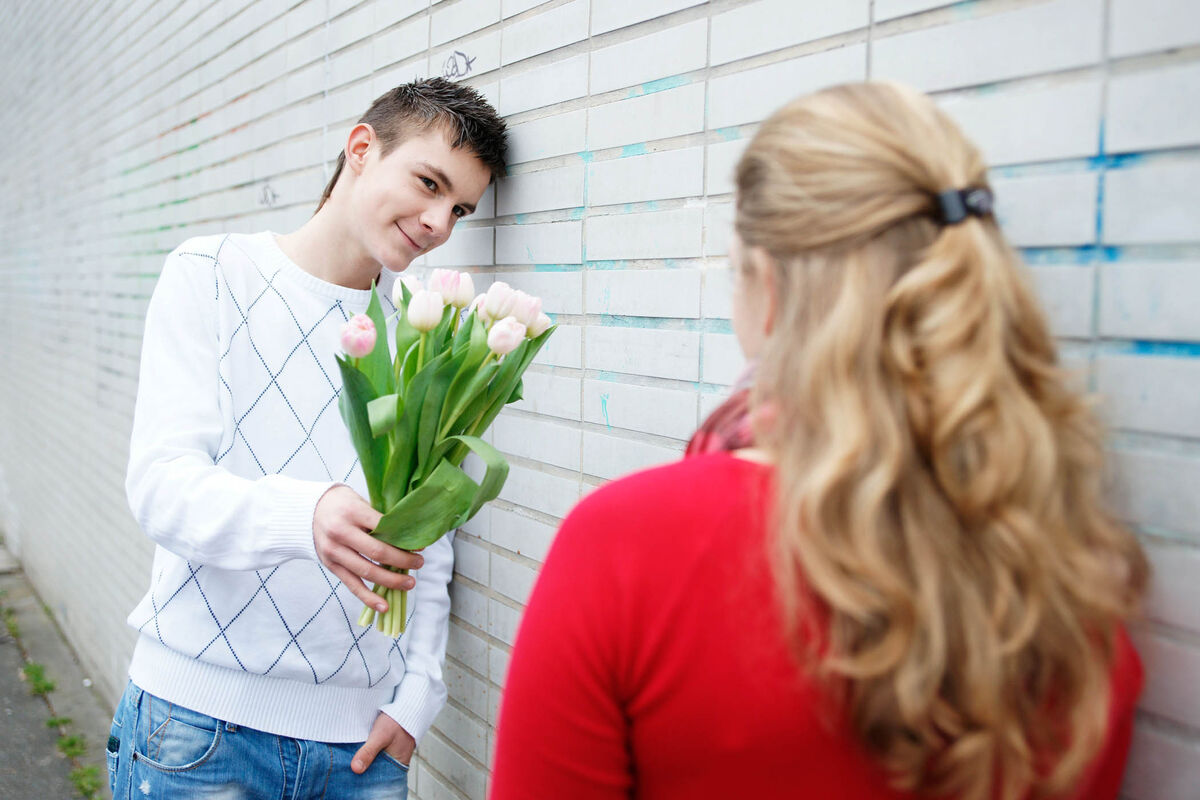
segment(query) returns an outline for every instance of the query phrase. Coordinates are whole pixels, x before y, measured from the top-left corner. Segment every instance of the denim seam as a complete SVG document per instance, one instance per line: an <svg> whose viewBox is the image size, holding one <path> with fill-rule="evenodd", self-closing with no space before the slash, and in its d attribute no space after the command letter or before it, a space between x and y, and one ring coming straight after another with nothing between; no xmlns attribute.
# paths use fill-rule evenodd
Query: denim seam
<svg viewBox="0 0 1200 800"><path fill-rule="evenodd" d="M331 747L327 743L325 744L327 761L327 772L325 781L320 798L320 800L325 800L327 793L332 771L333 752Z"/></svg>

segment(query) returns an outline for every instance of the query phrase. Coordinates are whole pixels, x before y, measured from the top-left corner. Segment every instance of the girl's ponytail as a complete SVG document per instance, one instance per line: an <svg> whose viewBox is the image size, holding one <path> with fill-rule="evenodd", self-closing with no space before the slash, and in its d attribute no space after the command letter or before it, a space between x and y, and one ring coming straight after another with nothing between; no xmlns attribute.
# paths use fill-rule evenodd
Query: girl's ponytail
<svg viewBox="0 0 1200 800"><path fill-rule="evenodd" d="M1115 626L1131 613L1146 583L1146 563L1135 538L1103 510L1101 441L1097 426L1057 363L1052 335L1017 262L986 206L985 167L977 151L926 97L890 84L859 84L824 91L787 105L761 127L738 165L737 233L772 256L779 295L775 326L761 356L755 398L777 408L775 425L761 437L777 463L778 498L774 542L779 597L798 638L814 615L829 622L820 642L802 641L808 658L845 700L847 717L861 740L904 789L976 800L1020 797L1032 788L1052 792L1069 787L1092 757L1104 733Z"/></svg>

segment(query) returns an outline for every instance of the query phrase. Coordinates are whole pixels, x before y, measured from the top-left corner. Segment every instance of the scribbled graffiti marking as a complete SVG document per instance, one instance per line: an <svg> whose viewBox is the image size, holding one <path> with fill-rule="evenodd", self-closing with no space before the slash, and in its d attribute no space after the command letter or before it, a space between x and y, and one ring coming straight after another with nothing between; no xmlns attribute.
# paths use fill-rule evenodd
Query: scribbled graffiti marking
<svg viewBox="0 0 1200 800"><path fill-rule="evenodd" d="M279 200L279 194L271 187L269 183L264 183L259 191L258 197L258 201L260 205L273 208Z"/></svg>
<svg viewBox="0 0 1200 800"><path fill-rule="evenodd" d="M469 74L476 59L469 56L461 51L456 50L446 59L443 69L443 77L451 79L464 77Z"/></svg>

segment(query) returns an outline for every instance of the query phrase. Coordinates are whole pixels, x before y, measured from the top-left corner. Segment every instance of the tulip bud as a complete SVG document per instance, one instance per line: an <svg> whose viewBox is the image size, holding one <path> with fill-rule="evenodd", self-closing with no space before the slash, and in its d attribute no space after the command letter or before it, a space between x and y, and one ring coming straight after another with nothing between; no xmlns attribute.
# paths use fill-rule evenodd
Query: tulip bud
<svg viewBox="0 0 1200 800"><path fill-rule="evenodd" d="M475 288L470 273L460 272L457 292L449 301L451 304L460 309L468 305L471 301L475 293Z"/></svg>
<svg viewBox="0 0 1200 800"><path fill-rule="evenodd" d="M530 338L536 338L546 331L553 323L549 316L544 313L539 313L533 324L527 326L527 336Z"/></svg>
<svg viewBox="0 0 1200 800"><path fill-rule="evenodd" d="M515 298L511 315L528 328L535 323L542 309L542 299L532 296L518 289L514 294Z"/></svg>
<svg viewBox="0 0 1200 800"><path fill-rule="evenodd" d="M469 274L457 271L444 269L434 269L429 278L430 289L441 294L447 303L461 309L470 302L474 294L473 282Z"/></svg>
<svg viewBox="0 0 1200 800"><path fill-rule="evenodd" d="M514 350L525 339L526 327L512 316L500 320L494 324L488 334L487 343L490 350L500 356L506 355Z"/></svg>
<svg viewBox="0 0 1200 800"><path fill-rule="evenodd" d="M341 345L346 354L355 358L362 358L373 351L376 341L376 329L374 324L368 316L359 314L351 317L341 330Z"/></svg>
<svg viewBox="0 0 1200 800"><path fill-rule="evenodd" d="M403 275L398 277L393 286L392 293L392 297L393 305L397 308L401 308L403 296L402 286L407 286L409 290L410 295L414 295L424 288L418 279L408 276Z"/></svg>
<svg viewBox="0 0 1200 800"><path fill-rule="evenodd" d="M426 290L420 290L414 294L407 310L408 322L417 330L423 333L434 329L440 322L445 304L441 295L437 292Z"/></svg>
<svg viewBox="0 0 1200 800"><path fill-rule="evenodd" d="M474 311L477 315L480 321L486 326L491 325L491 318L486 314L485 306L486 294L479 294L471 302L467 309L468 314Z"/></svg>
<svg viewBox="0 0 1200 800"><path fill-rule="evenodd" d="M489 288L487 292L484 307L489 317L494 320L501 320L510 315L516 299L515 293L507 283L500 281L496 281Z"/></svg>

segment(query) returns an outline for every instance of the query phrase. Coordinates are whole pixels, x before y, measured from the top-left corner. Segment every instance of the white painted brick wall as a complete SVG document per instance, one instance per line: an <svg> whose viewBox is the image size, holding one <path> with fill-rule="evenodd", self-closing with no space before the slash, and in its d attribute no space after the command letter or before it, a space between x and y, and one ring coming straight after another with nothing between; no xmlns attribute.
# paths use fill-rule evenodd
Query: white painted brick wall
<svg viewBox="0 0 1200 800"><path fill-rule="evenodd" d="M228 230L291 229L309 217L344 135L372 98L405 79L451 70L488 96L511 122L511 170L447 244L415 265L469 267L481 289L497 278L542 296L561 329L525 377L525 398L499 418L489 437L513 462L505 491L459 533L446 676L451 700L418 754L411 780L414 800L482 798L486 792L497 706L520 614L561 519L584 493L630 470L676 458L699 421L720 403L743 363L730 329L728 249L735 163L761 119L797 93L864 77L904 80L931 92L980 145L993 171L1002 225L1024 254L1068 364L1097 392L1112 442L1113 499L1121 514L1143 534L1156 576L1136 634L1150 671L1123 796L1129 800L1197 800L1200 760L1200 403L1200 5L1192 0L400 0L250 0L212 5L66 0L56 15L27 3L8 10L2 32L0 136L11 145L0 180L0 285L6 341L0 437L0 526L100 686L115 701L134 638L122 620L143 592L152 551L126 510L122 485L144 311L165 253L189 236ZM49 140L29 133L36 119L55 119Z"/></svg>

